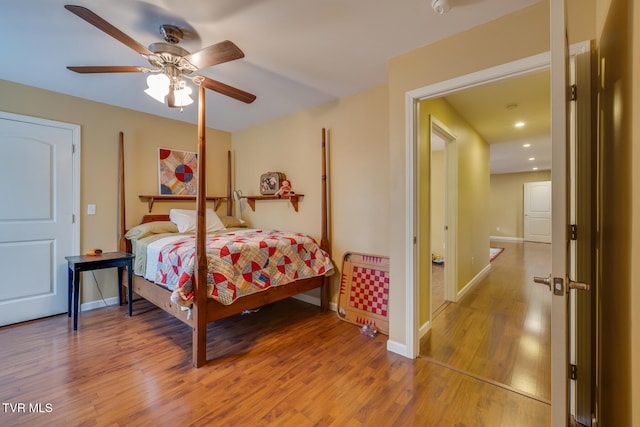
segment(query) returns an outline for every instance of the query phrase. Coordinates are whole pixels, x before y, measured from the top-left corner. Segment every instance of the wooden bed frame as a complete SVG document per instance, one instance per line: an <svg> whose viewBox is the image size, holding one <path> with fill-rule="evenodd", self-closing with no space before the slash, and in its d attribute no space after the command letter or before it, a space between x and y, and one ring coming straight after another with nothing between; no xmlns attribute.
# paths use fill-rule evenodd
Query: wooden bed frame
<svg viewBox="0 0 640 427"><path fill-rule="evenodd" d="M230 305L224 305L206 296L206 286L207 266L205 250L205 233L199 230L205 230L206 215L205 210L206 195L200 193L200 189L206 189L206 169L205 165L206 151L204 109L204 87L199 89L198 130L198 193L196 197L197 224L196 239L196 265L193 282L195 295L191 316L170 300L171 291L139 276L134 276L131 290L127 289L127 295L131 295L132 291L180 320L192 328L192 363L195 368L206 364L207 330L207 323L224 318L308 291L315 288L321 288L321 310L326 311L328 307L329 280L325 275L301 280L242 297ZM323 250L329 252L327 208L326 157L326 131L322 128L322 235L320 245ZM120 203L119 218L120 250L131 252L131 243L124 237L125 233L124 150L123 134L120 133ZM231 216L232 208L231 173L230 154L228 159L227 214ZM147 214L140 223L162 220L169 220L169 214ZM128 298L129 308L129 315L131 315L131 298ZM124 285L129 287L125 276Z"/></svg>

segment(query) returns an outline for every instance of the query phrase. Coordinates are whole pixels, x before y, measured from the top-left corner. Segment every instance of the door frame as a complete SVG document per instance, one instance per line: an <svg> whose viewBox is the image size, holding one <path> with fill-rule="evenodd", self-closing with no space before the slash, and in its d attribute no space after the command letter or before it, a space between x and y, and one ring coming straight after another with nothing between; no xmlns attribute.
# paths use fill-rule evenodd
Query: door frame
<svg viewBox="0 0 640 427"><path fill-rule="evenodd" d="M404 240L407 255L405 264L406 286L405 298L406 356L416 358L419 354L420 314L419 252L417 243L418 229L418 165L419 118L418 111L418 103L425 100L442 97L455 92L507 79L526 75L551 69L551 51L546 52L448 80L412 90L405 93L405 109L406 113L405 132L406 137L405 144L405 182L407 194L405 199L406 223ZM589 41L570 45L570 54L574 55L588 48Z"/></svg>
<svg viewBox="0 0 640 427"><path fill-rule="evenodd" d="M457 299L457 291L456 287L457 279L457 220L458 214L457 193L458 187L457 176L458 170L456 136L448 127L434 116L430 114L430 135L436 134L445 141L444 155L445 159L445 232L444 297L445 301L450 301L455 302ZM433 318L433 305L432 290L430 285L430 296L429 323ZM431 170L432 159L430 155L429 162L429 169ZM431 247L430 253L434 253L434 248ZM433 186L432 179L428 185ZM428 283L432 283L432 277Z"/></svg>
<svg viewBox="0 0 640 427"><path fill-rule="evenodd" d="M442 97L455 92L510 78L516 77L549 69L550 63L550 53L546 52L526 58L420 88L405 93L406 124L405 159L405 182L407 194L405 209L407 214L404 240L406 252L405 272L406 278L405 323L407 340L406 345L406 356L414 358L419 355L419 346L420 334L427 331L420 331L420 305L419 249L417 244L419 229L418 177L419 169L418 155L419 131L418 103L425 100ZM433 319L428 319L429 324Z"/></svg>
<svg viewBox="0 0 640 427"><path fill-rule="evenodd" d="M71 131L73 148L72 155L72 186L71 190L72 194L72 231L73 235L71 236L72 248L73 254L78 254L80 250L80 167L81 128L80 125L51 120L20 114L4 112L0 112L0 118L20 122L38 125L67 129ZM66 291L65 289L59 291Z"/></svg>

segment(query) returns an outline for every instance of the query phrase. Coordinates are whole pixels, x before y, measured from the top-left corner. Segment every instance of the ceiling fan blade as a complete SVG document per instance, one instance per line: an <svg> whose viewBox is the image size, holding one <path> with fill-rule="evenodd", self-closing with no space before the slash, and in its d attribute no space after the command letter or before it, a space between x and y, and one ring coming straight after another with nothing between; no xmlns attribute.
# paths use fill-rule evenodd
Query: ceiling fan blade
<svg viewBox="0 0 640 427"><path fill-rule="evenodd" d="M140 54L145 56L152 55L152 52L150 51L144 46L136 41L90 10L84 7L75 5L65 5L64 7L71 12L104 32Z"/></svg>
<svg viewBox="0 0 640 427"><path fill-rule="evenodd" d="M243 58L244 54L240 48L232 42L228 40L226 40L202 49L184 57L187 61L199 69L207 68L208 67L237 59Z"/></svg>
<svg viewBox="0 0 640 427"><path fill-rule="evenodd" d="M201 85L206 88L230 97L245 103L249 104L256 100L256 96L218 81L205 77L197 77L202 79Z"/></svg>
<svg viewBox="0 0 640 427"><path fill-rule="evenodd" d="M68 66L67 68L72 71L79 73L116 73L139 72L145 72L150 70L144 67L134 66Z"/></svg>

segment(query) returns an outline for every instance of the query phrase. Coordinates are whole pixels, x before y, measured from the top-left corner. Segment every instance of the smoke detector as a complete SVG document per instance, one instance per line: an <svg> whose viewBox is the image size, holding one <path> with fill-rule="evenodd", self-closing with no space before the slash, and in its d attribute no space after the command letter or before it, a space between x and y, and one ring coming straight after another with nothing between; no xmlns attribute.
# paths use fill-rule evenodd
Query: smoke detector
<svg viewBox="0 0 640 427"><path fill-rule="evenodd" d="M432 7L434 11L441 15L447 13L451 8L451 1L449 0L432 0Z"/></svg>

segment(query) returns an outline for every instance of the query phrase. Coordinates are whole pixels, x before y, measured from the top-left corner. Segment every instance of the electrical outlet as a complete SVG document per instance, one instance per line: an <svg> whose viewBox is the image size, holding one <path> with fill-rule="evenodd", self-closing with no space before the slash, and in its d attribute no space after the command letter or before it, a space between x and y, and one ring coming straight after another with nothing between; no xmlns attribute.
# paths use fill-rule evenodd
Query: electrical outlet
<svg viewBox="0 0 640 427"><path fill-rule="evenodd" d="M96 205L94 204L88 204L87 207L87 214L90 215L95 215L96 213Z"/></svg>

